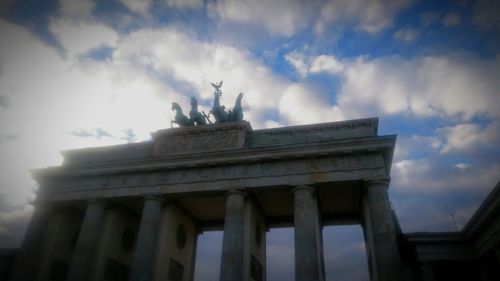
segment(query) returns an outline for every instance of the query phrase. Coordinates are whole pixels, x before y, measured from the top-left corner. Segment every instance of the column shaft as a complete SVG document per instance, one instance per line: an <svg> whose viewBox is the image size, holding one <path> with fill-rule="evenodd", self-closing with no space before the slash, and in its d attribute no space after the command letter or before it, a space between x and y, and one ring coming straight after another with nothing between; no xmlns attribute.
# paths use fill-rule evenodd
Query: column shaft
<svg viewBox="0 0 500 281"><path fill-rule="evenodd" d="M47 206L37 205L35 209L28 228L24 237L23 242L19 251L12 271L10 280L14 281L31 280L35 280L37 275L43 248L45 229L48 223L50 215L50 211Z"/></svg>
<svg viewBox="0 0 500 281"><path fill-rule="evenodd" d="M189 281L194 281L195 269L196 257L197 249L198 237L200 232L199 231L198 226L195 231L194 239L193 244L192 254L191 258L190 275Z"/></svg>
<svg viewBox="0 0 500 281"><path fill-rule="evenodd" d="M244 234L243 230L244 226L244 215L245 193L241 191L230 191L227 196L226 201L226 212L225 216L223 240L222 256L220 276L220 281L241 281L243 278L243 244Z"/></svg>
<svg viewBox="0 0 500 281"><path fill-rule="evenodd" d="M300 186L293 189L294 193L294 215L295 237L295 281L317 281L325 279L324 270L321 232L319 211L314 193L314 188L309 186Z"/></svg>
<svg viewBox="0 0 500 281"><path fill-rule="evenodd" d="M190 281L193 265L193 256L196 239L196 223L194 217L190 214L179 204L173 202L168 204L162 209L162 213L160 217L159 235L155 247L156 251L155 260L155 264L151 280L169 280Z"/></svg>
<svg viewBox="0 0 500 281"><path fill-rule="evenodd" d="M156 245L158 238L158 233L160 222L160 218L162 206L161 199L159 196L147 196L144 200L144 205L140 225L135 248L129 280L132 281L144 281L151 280L153 269Z"/></svg>
<svg viewBox="0 0 500 281"><path fill-rule="evenodd" d="M96 252L105 211L105 207L104 202L95 200L89 201L81 229L77 241L75 249L71 262L66 280L71 281L85 281L89 279L93 269L94 254Z"/></svg>
<svg viewBox="0 0 500 281"><path fill-rule="evenodd" d="M266 272L266 231L267 225L263 211L260 208L255 200L248 198L245 202L243 249L243 281L265 280Z"/></svg>
<svg viewBox="0 0 500 281"><path fill-rule="evenodd" d="M402 267L397 242L394 218L392 213L388 196L388 185L389 181L385 179L375 180L366 182L363 198L363 206L364 224L363 226L371 280L382 281L403 280Z"/></svg>

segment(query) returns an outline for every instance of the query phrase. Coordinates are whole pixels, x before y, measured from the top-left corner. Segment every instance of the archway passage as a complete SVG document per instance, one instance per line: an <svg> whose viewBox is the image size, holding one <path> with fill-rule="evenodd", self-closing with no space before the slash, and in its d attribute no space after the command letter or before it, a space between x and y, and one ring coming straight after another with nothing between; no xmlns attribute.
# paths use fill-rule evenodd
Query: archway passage
<svg viewBox="0 0 500 281"><path fill-rule="evenodd" d="M220 273L220 262L222 250L222 245L223 231L207 231L198 235L194 279L194 281L218 281Z"/></svg>
<svg viewBox="0 0 500 281"><path fill-rule="evenodd" d="M367 281L370 279L369 275L365 245L362 228L358 225L340 225L336 226L330 226L324 227L323 232L325 260L326 281L340 281L344 280L359 281Z"/></svg>
<svg viewBox="0 0 500 281"><path fill-rule="evenodd" d="M267 240L267 281L295 280L295 269L294 271L295 263L294 238L294 230L290 226L285 228L273 228L269 230L266 236Z"/></svg>

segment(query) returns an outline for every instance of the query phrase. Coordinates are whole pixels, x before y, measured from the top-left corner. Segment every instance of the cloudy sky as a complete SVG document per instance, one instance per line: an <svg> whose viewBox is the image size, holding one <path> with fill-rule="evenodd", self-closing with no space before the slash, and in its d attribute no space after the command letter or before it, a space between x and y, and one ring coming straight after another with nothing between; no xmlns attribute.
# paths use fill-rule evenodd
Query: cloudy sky
<svg viewBox="0 0 500 281"><path fill-rule="evenodd" d="M397 134L398 138L392 173L390 196L404 232L455 230L450 214L454 214L458 228L462 227L500 178L500 1L351 0L311 1L289 0L144 0L101 0L22 1L4 0L0 5L0 247L18 247L32 211L29 202L35 198L36 183L29 177L29 169L61 164L60 151L73 148L108 145L148 140L150 132L170 126L173 114L169 106L174 100L187 109L190 97L197 97L203 110L207 110L213 101L210 83L224 79L222 104L230 104L239 92L245 92L243 103L246 118L255 129L379 116L379 134ZM368 280L361 229L357 226L324 228L327 280ZM293 280L293 229L279 229L268 232L268 280ZM200 236L196 280L217 280L222 234L215 232Z"/></svg>

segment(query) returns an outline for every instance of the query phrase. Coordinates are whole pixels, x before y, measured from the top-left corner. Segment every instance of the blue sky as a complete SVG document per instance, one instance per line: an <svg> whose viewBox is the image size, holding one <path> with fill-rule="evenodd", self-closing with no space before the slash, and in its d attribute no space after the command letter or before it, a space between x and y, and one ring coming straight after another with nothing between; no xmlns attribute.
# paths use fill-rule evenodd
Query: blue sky
<svg viewBox="0 0 500 281"><path fill-rule="evenodd" d="M392 168L391 199L404 232L454 230L449 213L454 213L458 226L462 227L500 178L500 1L335 0L327 1L260 0L244 1L163 0L157 1L105 0L17 1L7 0L0 4L0 241L0 247L18 246L32 210L29 204L35 197L36 186L29 176L28 169L61 164L60 150L148 140L150 132L167 127L173 118L170 105L174 100L187 109L191 95L197 97L201 108L207 110L213 101L210 83L224 79L222 104L231 104L239 92L244 92L245 119L250 121L254 129L379 116L379 134L398 134L398 140ZM324 229L328 280L368 280L359 226L344 227L329 227ZM293 232L290 228L268 232L269 281L281 276L293 277ZM206 280L217 280L218 261L210 260L211 253L220 252L221 233L208 233L200 237L197 276Z"/></svg>

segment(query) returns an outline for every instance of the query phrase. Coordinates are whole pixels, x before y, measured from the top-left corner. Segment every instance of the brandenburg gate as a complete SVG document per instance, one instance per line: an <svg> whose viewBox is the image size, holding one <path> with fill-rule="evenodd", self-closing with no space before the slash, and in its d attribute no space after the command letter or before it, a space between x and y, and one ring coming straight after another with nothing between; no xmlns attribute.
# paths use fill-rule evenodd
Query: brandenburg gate
<svg viewBox="0 0 500 281"><path fill-rule="evenodd" d="M197 234L206 229L224 229L220 281L266 280L266 229L278 226L295 226L295 272L297 281L324 280L322 229L324 225L342 223L361 224L363 228L371 280L400 280L401 269L393 217L388 197L389 177L396 136L377 136L378 119L362 119L350 121L260 130L253 130L248 122L243 121L160 130L152 134L152 141L106 147L64 151L64 165L33 171L34 176L40 185L33 217L27 232L11 280L128 280L193 280Z"/></svg>
<svg viewBox="0 0 500 281"><path fill-rule="evenodd" d="M184 281L193 280L197 237L204 230L223 229L223 240L220 274L220 281L266 280L266 230L274 227L293 226L295 233L295 281L325 281L322 226L337 224L360 224L363 228L370 279L378 281L403 280L402 266L396 239L395 221L388 197L389 177L396 136L377 136L378 118L365 119L269 129L253 130L249 122L240 120L160 130L152 134L151 141L96 148L63 151L63 165L33 171L33 176L39 184L34 214L24 239L11 275L11 280L86 280L161 280Z"/></svg>

